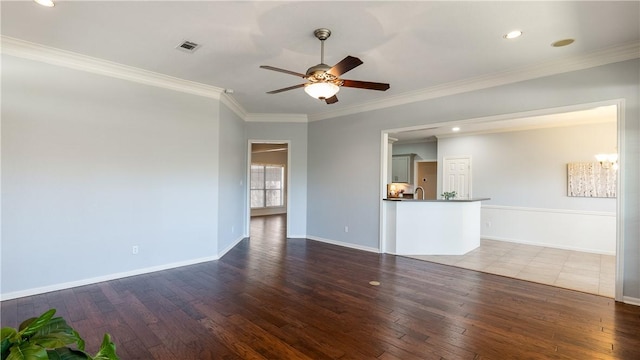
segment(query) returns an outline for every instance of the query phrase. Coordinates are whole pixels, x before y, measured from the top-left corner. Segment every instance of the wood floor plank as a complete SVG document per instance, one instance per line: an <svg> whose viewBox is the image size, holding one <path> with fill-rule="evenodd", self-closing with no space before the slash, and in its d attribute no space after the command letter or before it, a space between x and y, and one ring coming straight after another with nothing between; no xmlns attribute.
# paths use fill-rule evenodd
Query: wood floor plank
<svg viewBox="0 0 640 360"><path fill-rule="evenodd" d="M0 321L4 324L12 324L13 327L17 327L24 319L18 317L18 310L17 312L18 304L18 299L11 299L13 300L2 301L0 308Z"/></svg>
<svg viewBox="0 0 640 360"><path fill-rule="evenodd" d="M1 326L15 326L28 317L36 316L52 307L84 336L90 349L96 349L104 332L110 332L122 359L164 360L315 359L474 359L640 359L640 307L618 303L608 298L414 259L360 251L310 240L285 238L286 220L283 215L252 218L251 239L242 240L220 260L7 301L1 303ZM369 285L372 280L380 281L380 286Z"/></svg>
<svg viewBox="0 0 640 360"><path fill-rule="evenodd" d="M255 348L251 346L252 339L247 336L236 328L230 327L224 327L209 318L204 318L199 322L205 327L211 331L221 342L231 349L243 359L260 360L268 359L268 357L264 356L259 352L262 348Z"/></svg>
<svg viewBox="0 0 640 360"><path fill-rule="evenodd" d="M180 358L178 357L169 350L164 344L159 344L161 345L154 346L148 349L148 350L151 354L155 360L180 360Z"/></svg>
<svg viewBox="0 0 640 360"><path fill-rule="evenodd" d="M144 344L139 338L136 338L117 344L116 345L117 353L121 359L153 359L153 355L148 350L150 347ZM160 344L156 344L151 347L152 348Z"/></svg>

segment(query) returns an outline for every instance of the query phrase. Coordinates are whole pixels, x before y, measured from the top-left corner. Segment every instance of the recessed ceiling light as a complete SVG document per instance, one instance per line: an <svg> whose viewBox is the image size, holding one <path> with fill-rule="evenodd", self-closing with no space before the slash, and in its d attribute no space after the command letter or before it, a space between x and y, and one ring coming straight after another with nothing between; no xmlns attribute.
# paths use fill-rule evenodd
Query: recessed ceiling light
<svg viewBox="0 0 640 360"><path fill-rule="evenodd" d="M451 130L455 132L456 132L460 131L460 127L453 127Z"/></svg>
<svg viewBox="0 0 640 360"><path fill-rule="evenodd" d="M552 47L560 47L567 46L571 44L576 40L569 38L568 39L564 39L556 41L551 44Z"/></svg>
<svg viewBox="0 0 640 360"><path fill-rule="evenodd" d="M37 3L43 6L50 7L54 7L55 5L53 1L54 0L33 0Z"/></svg>
<svg viewBox="0 0 640 360"><path fill-rule="evenodd" d="M504 35L504 38L507 39L514 39L519 37L523 34L522 31L516 30L514 30Z"/></svg>

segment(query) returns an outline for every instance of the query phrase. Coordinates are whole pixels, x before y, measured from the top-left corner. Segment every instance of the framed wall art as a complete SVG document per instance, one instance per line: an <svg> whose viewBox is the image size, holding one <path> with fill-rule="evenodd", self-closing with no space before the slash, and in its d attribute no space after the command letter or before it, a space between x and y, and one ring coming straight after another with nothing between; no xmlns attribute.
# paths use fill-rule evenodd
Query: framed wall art
<svg viewBox="0 0 640 360"><path fill-rule="evenodd" d="M612 198L616 198L617 169L613 166L606 167L602 166L600 162L576 162L568 164L567 169L568 197L585 197Z"/></svg>

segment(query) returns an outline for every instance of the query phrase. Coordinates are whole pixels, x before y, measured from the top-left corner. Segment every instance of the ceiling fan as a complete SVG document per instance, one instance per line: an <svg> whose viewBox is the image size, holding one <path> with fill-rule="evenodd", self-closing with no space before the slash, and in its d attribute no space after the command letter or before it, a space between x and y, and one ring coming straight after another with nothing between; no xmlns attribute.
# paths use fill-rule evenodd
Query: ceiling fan
<svg viewBox="0 0 640 360"><path fill-rule="evenodd" d="M304 87L306 93L313 97L324 101L328 104L332 104L338 102L336 94L341 87L347 87L385 91L391 87L386 83L369 82L353 80L341 79L341 75L364 63L358 57L348 56L332 67L324 63L324 41L331 35L331 31L325 28L315 29L314 34L321 42L321 60L320 64L310 67L305 74L265 65L260 66L260 68L281 72L300 77L308 81L305 83L292 86L267 92L269 94L273 94Z"/></svg>

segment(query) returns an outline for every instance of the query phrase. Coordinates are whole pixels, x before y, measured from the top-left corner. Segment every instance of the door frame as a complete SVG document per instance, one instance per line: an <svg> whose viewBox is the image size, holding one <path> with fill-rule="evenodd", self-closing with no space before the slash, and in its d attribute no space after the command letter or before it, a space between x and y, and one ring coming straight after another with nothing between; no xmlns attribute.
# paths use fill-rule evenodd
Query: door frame
<svg viewBox="0 0 640 360"><path fill-rule="evenodd" d="M615 284L615 300L619 302L626 302L623 293L624 265L625 215L624 211L625 199L623 195L625 191L626 156L625 131L625 119L626 103L624 98L564 106L491 116L467 119L458 121L454 120L399 128L385 129L381 130L381 148L379 188L380 199L384 199L386 195L386 188L388 167L389 145L389 134L437 127L470 124L555 114L558 113L585 110L601 106L615 105L617 109L617 126L618 162L619 166L617 180L618 195L616 199L616 261ZM384 201L380 200L379 249L382 253L386 253L387 233L392 228L387 225L387 207Z"/></svg>
<svg viewBox="0 0 640 360"><path fill-rule="evenodd" d="M289 214L291 202L290 194L289 190L291 186L290 166L291 164L291 140L272 140L250 139L248 141L247 153L246 176L245 197L246 201L245 206L245 234L250 238L251 206L251 173L252 151L253 144L287 144L287 149L286 180L285 192L286 206L286 211L285 215L286 219L286 238L288 238L290 233L289 226L290 228Z"/></svg>

